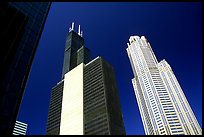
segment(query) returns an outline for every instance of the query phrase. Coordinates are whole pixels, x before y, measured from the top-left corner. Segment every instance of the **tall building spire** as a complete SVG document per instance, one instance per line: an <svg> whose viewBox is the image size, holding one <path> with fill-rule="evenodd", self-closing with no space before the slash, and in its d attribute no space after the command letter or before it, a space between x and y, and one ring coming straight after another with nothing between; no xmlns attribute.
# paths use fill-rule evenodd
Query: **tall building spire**
<svg viewBox="0 0 204 137"><path fill-rule="evenodd" d="M82 35L80 33L80 26L79 24L78 31L78 35Z"/></svg>
<svg viewBox="0 0 204 137"><path fill-rule="evenodd" d="M69 26L69 31L70 33L73 29L74 31L74 22L72 22L72 26L70 28Z"/></svg>
<svg viewBox="0 0 204 137"><path fill-rule="evenodd" d="M80 25L79 24L78 32L78 36L79 34L82 38L82 33Z"/></svg>
<svg viewBox="0 0 204 137"><path fill-rule="evenodd" d="M74 30L74 22L72 22L72 28L70 29Z"/></svg>

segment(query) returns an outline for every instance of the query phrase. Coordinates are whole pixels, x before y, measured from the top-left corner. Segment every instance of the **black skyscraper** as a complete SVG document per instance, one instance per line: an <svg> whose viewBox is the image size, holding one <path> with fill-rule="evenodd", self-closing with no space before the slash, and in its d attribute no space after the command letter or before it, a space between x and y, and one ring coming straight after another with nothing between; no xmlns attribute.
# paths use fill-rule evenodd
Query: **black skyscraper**
<svg viewBox="0 0 204 137"><path fill-rule="evenodd" d="M72 30L67 34L65 48L64 57L64 61L62 73L62 79L66 73L78 65L82 63L82 62L86 64L87 63L90 61L90 53L89 49L84 46L84 41L83 37L79 36L81 35L80 33L78 34L74 31Z"/></svg>
<svg viewBox="0 0 204 137"><path fill-rule="evenodd" d="M78 66L83 65L82 74L83 75L81 81L78 82L84 84L79 85L77 80L77 86L83 86L81 91L80 89L80 94L84 98L76 101L82 101L83 109L79 108L79 110L83 110L83 115L79 118L83 118L83 122L77 123L82 125L83 129L78 132L74 132L77 134L92 135L106 135L125 135L125 130L122 115L119 96L118 95L117 87L113 68L110 64L100 57L95 58L94 60L90 61L90 54L89 50L84 45L84 40L80 31L80 28L78 34L73 30L73 25L69 32L68 31L65 48L63 70L62 75L62 79L57 85L52 88L51 95L49 110L47 126L47 135L54 135L65 134L67 133L72 134L72 129L66 127L67 123L62 121L65 120L61 118L63 114L63 110L67 109L66 104L63 109L63 98L64 92L68 93L68 96L70 96L70 88L65 88L66 79L71 72L75 70ZM79 91L74 85L74 93ZM69 77L75 79L75 75ZM68 114L73 114L70 110ZM66 128L62 129L61 125Z"/></svg>
<svg viewBox="0 0 204 137"><path fill-rule="evenodd" d="M1 2L0 5L0 64L1 68L0 75L0 135L12 135L12 133L18 112L20 105L24 92L25 87L29 74L32 63L34 56L44 25L50 6L50 2Z"/></svg>

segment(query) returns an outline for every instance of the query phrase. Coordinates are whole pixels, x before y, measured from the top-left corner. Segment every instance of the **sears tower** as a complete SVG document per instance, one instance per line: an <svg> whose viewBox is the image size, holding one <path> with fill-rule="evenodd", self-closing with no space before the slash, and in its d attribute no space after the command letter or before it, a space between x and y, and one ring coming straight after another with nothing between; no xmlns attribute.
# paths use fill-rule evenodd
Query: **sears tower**
<svg viewBox="0 0 204 137"><path fill-rule="evenodd" d="M82 31L80 31L80 26L79 24L78 35L74 30L74 23L72 23L72 28L69 28L69 33L67 34L66 41L64 57L64 61L62 73L62 79L63 79L65 74L72 69L81 63L85 63L85 64L89 62L90 60L90 54L89 49L84 46L84 40L82 36Z"/></svg>
<svg viewBox="0 0 204 137"><path fill-rule="evenodd" d="M51 95L48 118L47 125L47 135L98 135L100 134L115 135L119 134L124 135L125 133L121 109L114 72L113 67L102 58L97 56L94 60L90 60L90 50L84 46L84 40L82 36L82 32L79 25L78 34L74 30L74 23L72 23L72 27L70 28L66 38L66 42L64 56L64 60L62 72L62 77L61 81L57 83L57 85L52 88Z"/></svg>

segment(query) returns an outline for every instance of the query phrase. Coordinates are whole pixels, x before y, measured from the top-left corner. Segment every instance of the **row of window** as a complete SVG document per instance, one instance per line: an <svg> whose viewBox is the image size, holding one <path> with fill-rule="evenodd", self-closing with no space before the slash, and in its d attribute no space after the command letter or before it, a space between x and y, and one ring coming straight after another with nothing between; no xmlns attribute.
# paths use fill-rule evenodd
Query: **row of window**
<svg viewBox="0 0 204 137"><path fill-rule="evenodd" d="M170 72L168 70L167 74L170 79L171 83L172 85L173 83L173 86L176 91L176 93L182 106L183 107L185 112L186 112L187 117L191 124L192 122L193 124L193 121L190 115L189 116L188 108L187 110L186 105L183 100L180 94L179 90L178 90L176 85L175 82L171 76Z"/></svg>
<svg viewBox="0 0 204 137"><path fill-rule="evenodd" d="M101 98L97 100L92 100L90 101L91 103L84 105L84 109L87 110L85 109L90 109L95 106L101 103L104 103L105 102L105 98Z"/></svg>
<svg viewBox="0 0 204 137"><path fill-rule="evenodd" d="M99 89L101 90L98 90L98 92L93 92L95 93L90 95L92 96L88 97L87 96L85 97L84 95L84 104L87 105L94 101L96 101L102 98L104 98L104 94L103 89ZM101 92L100 93L100 91L101 91Z"/></svg>
<svg viewBox="0 0 204 137"><path fill-rule="evenodd" d="M176 91L176 93L179 98L180 102L183 107L185 112L188 112L186 107L180 95L180 93L177 88L172 77L171 76L170 72L168 70L167 74L171 82L171 83L173 86ZM180 110L180 108L179 108L177 103L175 103L177 109L182 122L185 124L185 121L183 115ZM187 134L190 134L190 132L187 126L184 126L185 130L186 130ZM175 100L174 94L172 94L172 92L170 88L171 87L168 87L171 92L172 96L172 99ZM187 114L188 119L191 119L192 120L190 116ZM162 72L163 74L164 76L164 72ZM167 82L166 78L165 77L166 82ZM170 84L170 83L166 83L168 84Z"/></svg>

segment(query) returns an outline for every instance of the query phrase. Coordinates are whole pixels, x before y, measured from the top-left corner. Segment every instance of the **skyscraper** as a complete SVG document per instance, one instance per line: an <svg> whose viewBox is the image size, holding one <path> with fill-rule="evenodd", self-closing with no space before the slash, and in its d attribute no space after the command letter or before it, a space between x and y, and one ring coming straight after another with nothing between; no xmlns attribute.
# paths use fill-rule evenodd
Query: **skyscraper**
<svg viewBox="0 0 204 137"><path fill-rule="evenodd" d="M78 35L74 30L74 25L72 22L72 26L69 31L67 35L66 43L65 48L63 69L62 74L62 79L57 85L52 88L50 104L48 117L47 130L47 135L81 135L110 134L125 134L125 130L122 116L120 102L118 94L117 89L113 67L103 59L100 56L90 61L90 53L89 49L84 46L84 40L79 27Z"/></svg>
<svg viewBox="0 0 204 137"><path fill-rule="evenodd" d="M0 46L0 64L1 68L0 75L0 135L12 135L13 130L16 119L21 101L23 96L25 87L29 74L32 63L37 47L49 9L51 3L47 2L1 2L0 5Z"/></svg>
<svg viewBox="0 0 204 137"><path fill-rule="evenodd" d="M27 127L28 125L25 123L18 121L16 121L13 131L13 135L26 135Z"/></svg>
<svg viewBox="0 0 204 137"><path fill-rule="evenodd" d="M149 43L143 35L141 38L138 36L130 36L127 51L130 61L134 75L132 82L134 89L139 108L143 123L145 132L148 135L183 135L181 134L190 135L197 135L202 134L202 130L199 125L193 112L190 107L186 98L169 64L164 60L158 62Z"/></svg>

